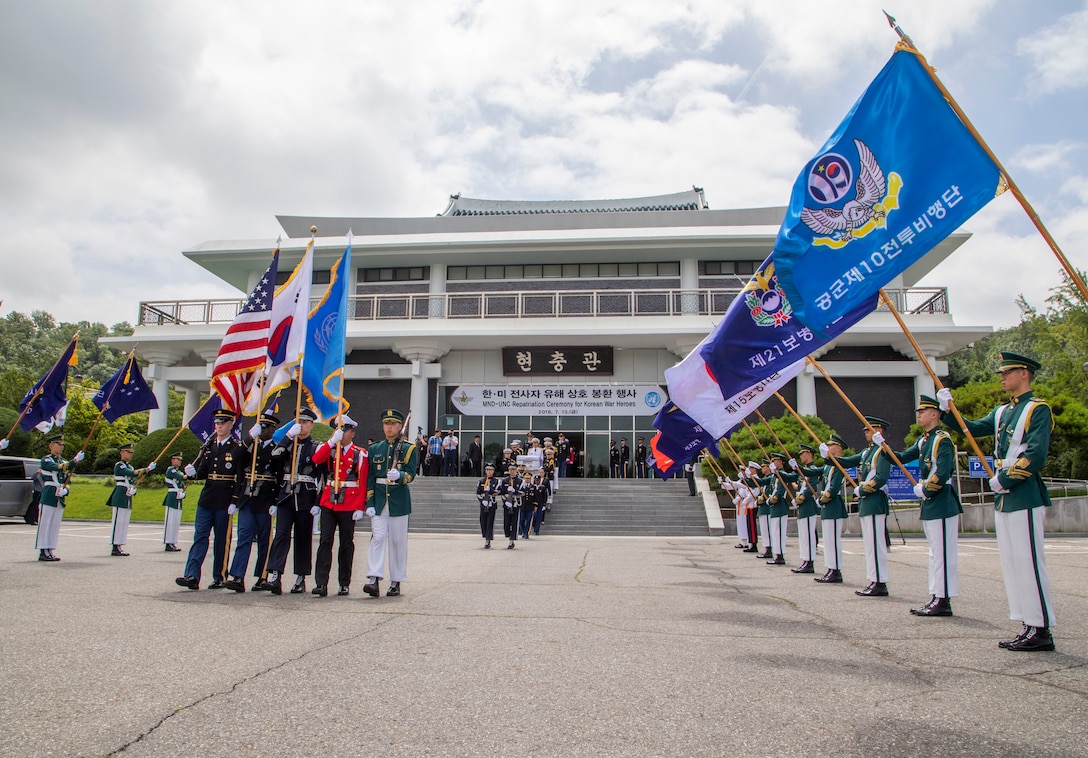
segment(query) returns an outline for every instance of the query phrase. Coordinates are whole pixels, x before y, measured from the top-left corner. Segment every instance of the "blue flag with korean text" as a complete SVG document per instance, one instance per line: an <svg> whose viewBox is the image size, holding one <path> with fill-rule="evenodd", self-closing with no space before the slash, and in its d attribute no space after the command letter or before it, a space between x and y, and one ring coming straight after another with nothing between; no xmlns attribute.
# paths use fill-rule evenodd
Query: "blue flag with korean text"
<svg viewBox="0 0 1088 758"><path fill-rule="evenodd" d="M791 303L795 317L820 334L941 242L998 194L999 169L949 105L915 53L901 48L894 54L836 130L798 176L773 252L779 284Z"/></svg>
<svg viewBox="0 0 1088 758"><path fill-rule="evenodd" d="M321 421L327 423L348 409L349 405L345 399L341 404L343 373L346 356L346 328L349 311L348 286L351 255L350 239L342 258L332 267L330 283L319 303L310 311L307 324L305 354L303 366L303 388L311 405Z"/></svg>
<svg viewBox="0 0 1088 758"><path fill-rule="evenodd" d="M799 321L778 280L775 253L762 264L732 303L718 325L683 361L665 371L670 399L717 440L722 437L804 369L806 357L849 328L875 309L877 296L870 295L834 323L820 336Z"/></svg>
<svg viewBox="0 0 1088 758"><path fill-rule="evenodd" d="M111 423L120 417L131 413L158 408L158 402L145 380L134 357L130 356L126 362L101 388L91 400L102 413L103 418Z"/></svg>
<svg viewBox="0 0 1088 758"><path fill-rule="evenodd" d="M670 400L660 409L652 424L661 433L653 440L655 467L664 479L673 474L684 464L698 456L705 447L715 451L717 439L704 430L702 426Z"/></svg>

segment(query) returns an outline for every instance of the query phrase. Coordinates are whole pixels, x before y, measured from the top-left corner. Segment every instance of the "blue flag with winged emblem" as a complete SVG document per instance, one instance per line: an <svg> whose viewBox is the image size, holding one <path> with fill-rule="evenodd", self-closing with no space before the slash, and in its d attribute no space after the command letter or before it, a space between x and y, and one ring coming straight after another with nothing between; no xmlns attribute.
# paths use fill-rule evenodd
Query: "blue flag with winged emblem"
<svg viewBox="0 0 1088 758"><path fill-rule="evenodd" d="M348 409L349 405L345 399L341 406L343 373L346 356L346 326L349 315L348 281L350 272L351 246L350 241L342 257L332 268L330 284L319 303L310 311L307 325L303 367L303 388L312 406L322 422L327 423Z"/></svg>
<svg viewBox="0 0 1088 758"><path fill-rule="evenodd" d="M91 401L102 411L102 416L111 423L120 417L131 413L158 408L158 402L145 380L134 357L130 356L126 362L100 389Z"/></svg>
<svg viewBox="0 0 1088 758"><path fill-rule="evenodd" d="M894 54L818 153L802 170L793 187L789 207L775 243L773 256L779 281L798 320L820 334L936 246L996 195L999 183L999 170L949 105L915 53L901 48Z"/></svg>

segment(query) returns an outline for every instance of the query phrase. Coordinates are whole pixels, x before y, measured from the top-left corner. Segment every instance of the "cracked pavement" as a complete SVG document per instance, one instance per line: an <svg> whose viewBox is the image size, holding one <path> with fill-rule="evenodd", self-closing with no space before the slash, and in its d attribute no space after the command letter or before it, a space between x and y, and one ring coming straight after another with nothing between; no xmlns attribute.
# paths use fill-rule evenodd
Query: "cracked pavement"
<svg viewBox="0 0 1088 758"><path fill-rule="evenodd" d="M108 557L108 524L65 523L55 564L36 562L33 526L0 522L0 622L6 642L2 666L0 755L80 756L517 755L926 755L1080 756L1088 717L1088 539L1048 537L1047 556L1058 622L1055 653L1015 654L995 646L1019 630L1008 616L994 539L969 536L960 541L961 593L952 618L917 619L907 609L926 600L926 545L920 537L895 544L890 554L890 598L858 598L853 591L865 585L860 539L847 537L843 585L819 585L788 570L797 557L794 537L787 542L787 567L770 566L732 547L736 538L641 538L535 537L511 550L483 550L481 540L463 535L409 535L409 577L402 598L364 596L366 532L356 535L356 573L349 598L180 589L173 584L187 553L161 553L161 525L133 524L127 558Z"/></svg>

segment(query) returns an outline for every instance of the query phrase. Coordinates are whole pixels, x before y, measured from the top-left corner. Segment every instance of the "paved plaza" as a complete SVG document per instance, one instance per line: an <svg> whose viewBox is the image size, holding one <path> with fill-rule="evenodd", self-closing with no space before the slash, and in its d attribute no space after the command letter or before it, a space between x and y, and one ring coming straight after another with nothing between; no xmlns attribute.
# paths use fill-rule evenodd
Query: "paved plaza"
<svg viewBox="0 0 1088 758"><path fill-rule="evenodd" d="M1088 728L1088 539L1048 537L1047 555L1058 622L1055 653L1009 653L996 647L1020 628L1009 620L994 539L968 536L960 542L961 589L953 618L915 618L907 610L926 599L926 543L916 537L890 551L890 598L858 598L853 591L866 585L860 539L846 539L845 585L821 585L732 548L736 538L602 538L542 536L506 549L482 550L482 540L462 535L410 535L408 580L401 598L364 596L366 534L357 539L355 579L348 598L182 590L174 584L187 553L162 553L161 525L133 524L126 558L109 558L108 524L70 521L62 528L56 564L36 562L33 526L0 523L0 622L3 628L0 754L15 756L521 756L825 756L921 755L1084 756ZM796 566L796 543L790 539L786 558Z"/></svg>

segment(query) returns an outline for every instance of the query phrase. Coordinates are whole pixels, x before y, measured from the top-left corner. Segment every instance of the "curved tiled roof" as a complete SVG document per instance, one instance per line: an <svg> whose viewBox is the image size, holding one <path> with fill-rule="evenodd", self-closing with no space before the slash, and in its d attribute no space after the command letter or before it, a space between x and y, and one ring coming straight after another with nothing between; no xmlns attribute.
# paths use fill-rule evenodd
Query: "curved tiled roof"
<svg viewBox="0 0 1088 758"><path fill-rule="evenodd" d="M694 186L690 191L648 197L621 199L537 201L486 200L463 197L459 194L451 195L449 205L439 216L491 216L627 212L650 211L695 211L708 209L703 190Z"/></svg>

